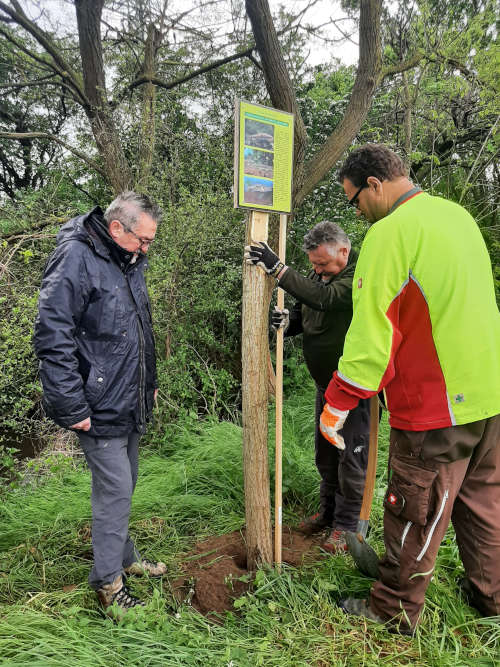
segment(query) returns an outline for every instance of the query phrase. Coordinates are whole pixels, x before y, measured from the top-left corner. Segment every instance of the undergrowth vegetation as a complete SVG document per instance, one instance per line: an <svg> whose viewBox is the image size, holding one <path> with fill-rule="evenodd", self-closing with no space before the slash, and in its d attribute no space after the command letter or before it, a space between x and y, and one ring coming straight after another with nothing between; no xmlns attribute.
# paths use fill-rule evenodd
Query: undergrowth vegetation
<svg viewBox="0 0 500 667"><path fill-rule="evenodd" d="M482 619L460 599L456 584L462 568L451 528L441 548L435 574L429 588L421 627L413 639L390 634L382 627L345 617L335 604L343 592L362 597L368 592L371 581L358 573L349 557L335 556L298 568L259 570L253 586L217 624L208 620L186 604L175 602L171 587L190 548L205 536L228 533L244 526L244 506L240 425L209 420L176 427L154 447L143 446L139 479L133 502L130 528L144 556L166 561L169 575L163 580L134 580L133 591L149 602L147 607L116 625L99 614L96 597L85 582L91 565L89 474L81 457L65 458L59 466L50 465L48 475L27 475L22 486L9 492L0 510L0 662L4 665L126 665L247 666L294 667L314 665L497 665L500 658L500 626L497 619ZM295 391L285 402L283 482L284 490L284 524L294 524L300 516L316 510L318 479L313 460L313 388L309 384L300 392ZM370 540L378 551L382 551L382 503L386 473L388 427L384 417L381 430L379 466ZM270 440L270 465L273 470L272 434Z"/></svg>

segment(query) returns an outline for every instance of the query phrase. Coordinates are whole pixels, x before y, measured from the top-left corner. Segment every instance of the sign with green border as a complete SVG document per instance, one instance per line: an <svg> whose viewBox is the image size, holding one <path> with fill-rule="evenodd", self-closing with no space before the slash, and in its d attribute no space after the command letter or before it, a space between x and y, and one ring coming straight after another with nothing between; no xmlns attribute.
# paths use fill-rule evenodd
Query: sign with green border
<svg viewBox="0 0 500 667"><path fill-rule="evenodd" d="M238 207L272 212L291 213L291 207L293 156L294 114L259 105L236 100L235 122L234 205Z"/></svg>

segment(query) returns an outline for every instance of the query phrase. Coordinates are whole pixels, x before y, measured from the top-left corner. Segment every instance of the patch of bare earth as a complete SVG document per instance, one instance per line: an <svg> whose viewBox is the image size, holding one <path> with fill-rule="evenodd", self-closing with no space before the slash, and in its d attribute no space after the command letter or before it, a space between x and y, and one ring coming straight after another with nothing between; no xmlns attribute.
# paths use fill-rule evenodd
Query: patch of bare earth
<svg viewBox="0 0 500 667"><path fill-rule="evenodd" d="M229 534L209 538L195 545L194 550L184 557L182 567L183 575L173 582L173 591L177 601L188 603L203 614L218 613L233 609L233 601L251 588L254 574L247 569L245 535L244 531L236 531ZM325 554L319 548L324 536L306 537L297 531L284 526L282 537L282 561L293 566L299 566L306 562L317 560Z"/></svg>

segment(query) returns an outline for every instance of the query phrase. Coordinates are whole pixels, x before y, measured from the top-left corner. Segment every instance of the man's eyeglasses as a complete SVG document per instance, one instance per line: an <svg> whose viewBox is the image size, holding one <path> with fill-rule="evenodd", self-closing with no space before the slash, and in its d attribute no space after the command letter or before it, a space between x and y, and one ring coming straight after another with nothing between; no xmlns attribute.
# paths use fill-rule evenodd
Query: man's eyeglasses
<svg viewBox="0 0 500 667"><path fill-rule="evenodd" d="M363 184L356 192L352 198L348 201L348 205L353 207L358 208L358 197L360 193L363 189L367 187L367 184Z"/></svg>
<svg viewBox="0 0 500 667"><path fill-rule="evenodd" d="M145 245L149 246L153 243L154 239L146 239L139 236L129 227L123 223L121 223L124 229L129 233L130 233L140 242L141 246Z"/></svg>

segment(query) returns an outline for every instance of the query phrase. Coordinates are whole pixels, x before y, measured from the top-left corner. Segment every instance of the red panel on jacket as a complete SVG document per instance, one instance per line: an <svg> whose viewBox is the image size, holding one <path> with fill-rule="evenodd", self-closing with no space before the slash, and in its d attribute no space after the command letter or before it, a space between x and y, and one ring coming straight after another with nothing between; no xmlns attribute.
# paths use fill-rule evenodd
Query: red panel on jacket
<svg viewBox="0 0 500 667"><path fill-rule="evenodd" d="M386 314L393 326L393 337L390 359L378 390L385 388L391 426L401 429L416 431L447 427L452 425L446 390L446 386L432 335L432 327L427 303L417 283L410 277L409 282L389 307ZM359 398L366 398L377 393L356 387L339 377L336 371L324 397L329 403L340 409L352 409L357 403Z"/></svg>
<svg viewBox="0 0 500 667"><path fill-rule="evenodd" d="M450 415L445 383L432 334L432 326L427 303L418 284L410 277L409 282L397 299L399 303L399 322L392 323L400 329L403 337L395 358L395 376L385 387L388 405L391 416L390 422L392 427L410 430L424 430L452 426ZM390 319L391 307L387 314Z"/></svg>

